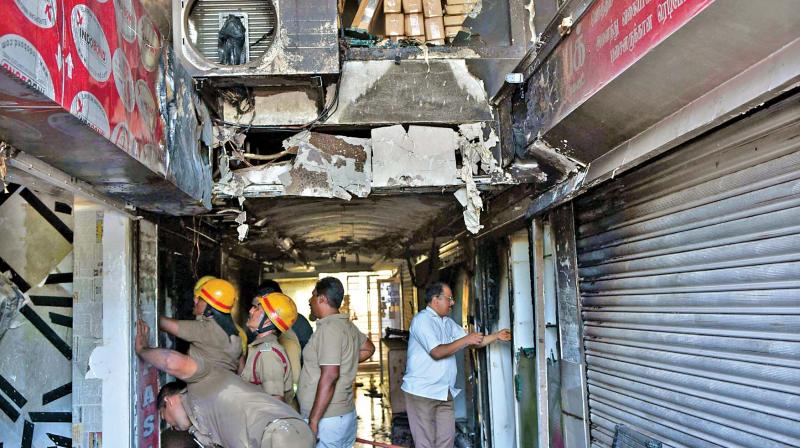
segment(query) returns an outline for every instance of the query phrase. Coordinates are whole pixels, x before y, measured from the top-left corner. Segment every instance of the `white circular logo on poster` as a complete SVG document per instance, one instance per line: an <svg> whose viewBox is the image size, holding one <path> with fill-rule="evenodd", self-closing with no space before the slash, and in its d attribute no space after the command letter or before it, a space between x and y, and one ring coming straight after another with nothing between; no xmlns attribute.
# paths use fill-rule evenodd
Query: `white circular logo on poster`
<svg viewBox="0 0 800 448"><path fill-rule="evenodd" d="M156 107L154 99L148 87L146 82L142 80L138 80L136 84L136 104L139 110L140 115L145 127L149 132L151 137L154 136L156 113Z"/></svg>
<svg viewBox="0 0 800 448"><path fill-rule="evenodd" d="M33 45L23 37L13 34L8 34L0 37L0 66L11 73L31 87L52 99L55 99L53 79L41 55Z"/></svg>
<svg viewBox="0 0 800 448"><path fill-rule="evenodd" d="M70 112L90 127L108 139L110 132L110 127L108 117L105 110L99 100L91 93L87 91L81 91L76 94L71 103Z"/></svg>
<svg viewBox="0 0 800 448"><path fill-rule="evenodd" d="M113 61L113 67L114 79L117 90L124 107L128 112L132 112L135 104L134 91L134 84L131 70L124 52L119 48L114 52Z"/></svg>
<svg viewBox="0 0 800 448"><path fill-rule="evenodd" d="M37 26L43 28L50 28L55 25L57 16L57 8L55 0L14 0L15 4L28 19Z"/></svg>
<svg viewBox="0 0 800 448"><path fill-rule="evenodd" d="M109 78L111 71L111 56L108 42L102 27L93 11L85 5L79 4L72 9L70 24L73 38L79 58L90 74L97 81L104 82Z"/></svg>
<svg viewBox="0 0 800 448"><path fill-rule="evenodd" d="M139 19L138 24L138 33L140 54L143 66L148 71L154 71L158 65L161 49L161 44L159 34L151 20L146 15L142 15Z"/></svg>
<svg viewBox="0 0 800 448"><path fill-rule="evenodd" d="M125 122L120 122L115 127L111 135L111 141L118 146L130 154L135 154L138 146L138 144L130 130Z"/></svg>
<svg viewBox="0 0 800 448"><path fill-rule="evenodd" d="M126 41L131 43L135 41L136 33L137 21L132 0L114 0L114 5L116 21L118 32Z"/></svg>

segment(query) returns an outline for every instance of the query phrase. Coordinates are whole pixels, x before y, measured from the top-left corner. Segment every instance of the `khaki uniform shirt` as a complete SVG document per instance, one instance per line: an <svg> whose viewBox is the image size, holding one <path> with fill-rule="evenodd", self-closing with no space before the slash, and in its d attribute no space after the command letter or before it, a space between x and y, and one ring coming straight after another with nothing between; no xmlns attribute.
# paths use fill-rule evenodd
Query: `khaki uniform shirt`
<svg viewBox="0 0 800 448"><path fill-rule="evenodd" d="M226 370L237 371L242 351L241 338L235 335L229 336L211 317L200 316L195 320L178 320L178 331L176 336L190 343L189 356L196 360L201 358L216 366Z"/></svg>
<svg viewBox="0 0 800 448"><path fill-rule="evenodd" d="M247 357L244 368L240 376L247 382L260 386L265 393L277 396L283 396L287 403L291 403L294 396L292 367L285 351L274 334L268 334L257 339L249 345Z"/></svg>
<svg viewBox="0 0 800 448"><path fill-rule="evenodd" d="M187 392L183 397L183 405L192 424L189 431L203 447L212 447L217 445L227 448L247 448L260 447L263 434L268 425L278 419L301 419L300 415L288 405L261 391L257 386L246 383L234 373L214 367L209 366L201 359L196 361L199 369L192 377L187 379Z"/></svg>
<svg viewBox="0 0 800 448"><path fill-rule="evenodd" d="M278 341L283 347L287 354L292 368L292 380L294 384L298 384L301 370L301 355L302 349L298 337L291 328L289 331L283 333L279 336Z"/></svg>
<svg viewBox="0 0 800 448"><path fill-rule="evenodd" d="M335 387L333 397L322 418L334 417L346 414L355 409L353 401L353 383L356 377L360 349L367 339L348 318L344 313L329 316L317 321L317 328L303 351L303 364L298 391L298 399L302 414L307 417L314 403L322 365L339 365L340 369L339 377Z"/></svg>

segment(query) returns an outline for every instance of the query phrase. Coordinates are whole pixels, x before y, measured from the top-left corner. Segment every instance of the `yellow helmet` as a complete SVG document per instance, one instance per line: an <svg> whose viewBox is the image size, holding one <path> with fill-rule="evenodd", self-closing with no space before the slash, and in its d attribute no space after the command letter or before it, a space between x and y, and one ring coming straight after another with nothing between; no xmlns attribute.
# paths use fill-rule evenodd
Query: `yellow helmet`
<svg viewBox="0 0 800 448"><path fill-rule="evenodd" d="M194 298L195 297L199 298L201 296L200 291L203 285L209 281L216 278L215 276L207 275L202 277L195 283L193 290L194 294Z"/></svg>
<svg viewBox="0 0 800 448"><path fill-rule="evenodd" d="M213 278L201 285L199 293L197 297L203 300L215 309L223 313L229 314L231 311L236 300L236 289L229 281Z"/></svg>
<svg viewBox="0 0 800 448"><path fill-rule="evenodd" d="M292 299L286 295L278 292L273 292L258 298L258 300L264 310L265 315L279 331L284 332L288 331L296 321L298 315L296 306Z"/></svg>

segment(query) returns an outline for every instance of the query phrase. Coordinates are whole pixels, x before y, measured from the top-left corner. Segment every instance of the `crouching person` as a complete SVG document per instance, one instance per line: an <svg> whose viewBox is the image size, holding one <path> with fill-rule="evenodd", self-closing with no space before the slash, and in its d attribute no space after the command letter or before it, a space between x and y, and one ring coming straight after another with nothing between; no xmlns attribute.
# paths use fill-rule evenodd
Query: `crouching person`
<svg viewBox="0 0 800 448"><path fill-rule="evenodd" d="M200 446L211 448L217 446L228 448L270 448L285 447L314 448L315 439L310 429L298 413L286 404L261 391L258 387L247 383L232 372L209 365L204 358L192 358L172 350L149 347L149 327L139 320L135 342L135 350L141 359L183 381L169 383L163 386L158 397L159 412L168 425L177 430L189 432Z"/></svg>
<svg viewBox="0 0 800 448"><path fill-rule="evenodd" d="M252 384L260 386L262 390L280 400L291 404L294 398L293 379L293 369L285 349L279 342L278 338L281 333L289 331L298 317L296 306L292 299L281 293L273 292L267 294L259 295L253 300L247 323L248 330L255 335L255 340L249 345L245 364L241 374L242 379Z"/></svg>

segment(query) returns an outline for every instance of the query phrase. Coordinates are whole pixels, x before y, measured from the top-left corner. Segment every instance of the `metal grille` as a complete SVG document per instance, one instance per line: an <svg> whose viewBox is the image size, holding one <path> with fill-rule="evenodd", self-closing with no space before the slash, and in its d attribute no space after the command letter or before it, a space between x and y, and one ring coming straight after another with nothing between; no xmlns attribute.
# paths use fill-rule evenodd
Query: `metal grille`
<svg viewBox="0 0 800 448"><path fill-rule="evenodd" d="M576 201L579 275L582 299L592 446L611 447L616 425L623 424L670 447L800 447L800 206L800 101L796 98L725 128L607 184Z"/></svg>
<svg viewBox="0 0 800 448"><path fill-rule="evenodd" d="M268 0L198 0L192 5L188 18L189 35L195 48L208 59L216 63L219 61L218 52L218 32L220 28L220 16L232 13L246 15L247 39L250 46L248 62L253 61L263 56L273 42L277 25L276 13L272 1Z"/></svg>
<svg viewBox="0 0 800 448"><path fill-rule="evenodd" d="M612 448L662 448L661 442L643 435L635 431L631 430L624 425L616 425L616 431L613 443Z"/></svg>

